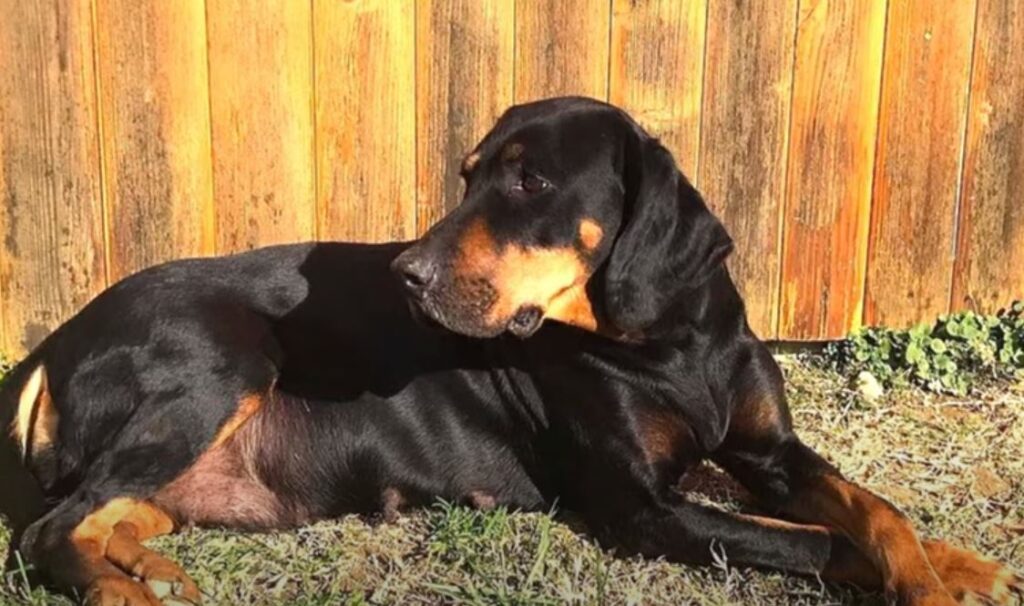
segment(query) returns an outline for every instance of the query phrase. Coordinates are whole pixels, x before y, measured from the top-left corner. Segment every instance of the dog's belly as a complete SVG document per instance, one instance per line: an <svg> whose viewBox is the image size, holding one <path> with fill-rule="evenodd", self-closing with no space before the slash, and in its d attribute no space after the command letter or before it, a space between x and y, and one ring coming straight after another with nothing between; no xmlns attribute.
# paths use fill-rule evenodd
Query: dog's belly
<svg viewBox="0 0 1024 606"><path fill-rule="evenodd" d="M202 526L250 529L255 530L293 527L310 521L309 512L303 507L281 498L259 479L236 438L205 453L182 475L155 495L152 500L182 526Z"/></svg>
<svg viewBox="0 0 1024 606"><path fill-rule="evenodd" d="M152 500L182 525L253 529L288 528L349 513L383 513L390 518L400 509L431 505L439 499L481 508L503 505L520 509L544 508L546 501L506 438L474 427L444 405L424 406L413 414L396 410L404 405L388 401L315 404L280 393L226 441L205 452L185 473L155 494Z"/></svg>

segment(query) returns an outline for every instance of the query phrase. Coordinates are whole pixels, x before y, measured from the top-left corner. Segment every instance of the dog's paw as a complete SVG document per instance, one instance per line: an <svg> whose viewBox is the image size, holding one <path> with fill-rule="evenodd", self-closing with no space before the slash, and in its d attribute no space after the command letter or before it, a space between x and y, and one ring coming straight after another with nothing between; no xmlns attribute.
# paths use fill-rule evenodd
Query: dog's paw
<svg viewBox="0 0 1024 606"><path fill-rule="evenodd" d="M112 576L99 577L86 591L84 603L88 606L162 606L161 600L146 586L127 578Z"/></svg>
<svg viewBox="0 0 1024 606"><path fill-rule="evenodd" d="M148 552L132 567L131 574L141 579L155 596L165 604L181 605L201 603L201 594L193 580L176 564L154 552Z"/></svg>
<svg viewBox="0 0 1024 606"><path fill-rule="evenodd" d="M1024 603L1024 578L999 562L981 556L973 552L955 547L940 541L924 541L923 545L933 568L948 590L957 600L967 604L994 604L1001 606Z"/></svg>

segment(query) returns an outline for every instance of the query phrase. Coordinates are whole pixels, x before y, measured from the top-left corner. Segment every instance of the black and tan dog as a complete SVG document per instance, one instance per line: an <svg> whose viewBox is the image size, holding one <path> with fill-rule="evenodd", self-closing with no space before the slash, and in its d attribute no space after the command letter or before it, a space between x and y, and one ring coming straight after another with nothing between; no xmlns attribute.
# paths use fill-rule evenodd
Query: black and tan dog
<svg viewBox="0 0 1024 606"><path fill-rule="evenodd" d="M445 499L526 509L548 508L553 501L580 513L603 544L628 552L706 564L719 544L732 563L786 570L883 589L901 604L948 604L973 594L1001 602L1022 584L1008 568L940 542L919 541L908 520L884 500L849 482L794 435L777 364L747 325L743 304L723 263L733 243L663 147L619 109L588 99L564 98L513 107L465 161L466 196L461 205L417 242L376 245L325 243L275 247L223 258L174 262L144 271L112 287L56 331L14 370L2 393L4 505L22 554L58 588L79 591L95 604L155 604L169 593L197 602L201 594L180 568L139 543L187 524L245 529L287 528L349 512L393 511ZM689 502L677 493L680 477L703 458L714 460L747 486L775 518L728 514Z"/></svg>

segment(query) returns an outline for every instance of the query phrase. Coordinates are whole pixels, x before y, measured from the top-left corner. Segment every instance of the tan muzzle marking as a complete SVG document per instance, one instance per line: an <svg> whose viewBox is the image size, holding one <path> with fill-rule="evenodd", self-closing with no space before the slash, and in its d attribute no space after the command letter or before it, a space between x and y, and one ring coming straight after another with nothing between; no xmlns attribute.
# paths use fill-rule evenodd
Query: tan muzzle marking
<svg viewBox="0 0 1024 606"><path fill-rule="evenodd" d="M522 246L514 243L500 246L496 243L483 221L479 220L470 226L462 240L456 267L463 277L488 279L498 293L497 300L487 313L487 321L493 325L507 321L523 306L535 305L544 310L544 317L575 325L593 331L598 327L584 288L589 275L586 263L572 246L548 248Z"/></svg>

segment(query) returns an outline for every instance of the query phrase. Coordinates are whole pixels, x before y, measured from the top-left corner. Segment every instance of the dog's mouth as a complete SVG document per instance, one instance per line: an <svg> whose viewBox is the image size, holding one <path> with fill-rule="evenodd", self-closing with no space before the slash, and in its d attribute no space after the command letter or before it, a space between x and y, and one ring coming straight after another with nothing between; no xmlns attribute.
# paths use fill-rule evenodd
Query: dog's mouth
<svg viewBox="0 0 1024 606"><path fill-rule="evenodd" d="M414 319L427 327L444 329L455 333L477 338L494 338L505 332L523 339L530 337L539 330L544 320L544 310L539 306L531 304L522 305L506 322L490 323L474 319L472 313L446 313L445 308L427 297L419 300L409 298L408 303Z"/></svg>
<svg viewBox="0 0 1024 606"><path fill-rule="evenodd" d="M542 309L535 305L522 305L509 321L506 327L507 331L519 338L526 338L534 334L540 327L544 318L544 313Z"/></svg>

